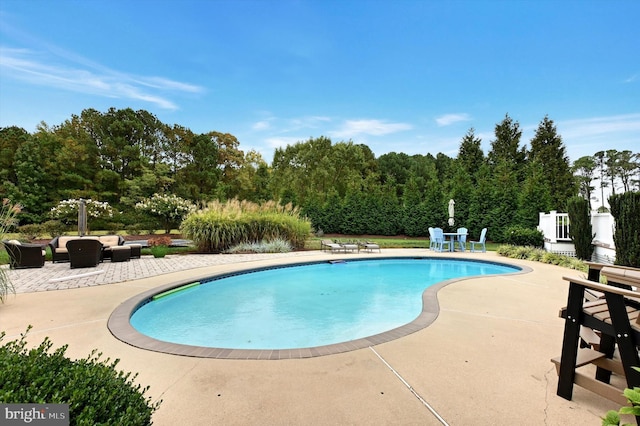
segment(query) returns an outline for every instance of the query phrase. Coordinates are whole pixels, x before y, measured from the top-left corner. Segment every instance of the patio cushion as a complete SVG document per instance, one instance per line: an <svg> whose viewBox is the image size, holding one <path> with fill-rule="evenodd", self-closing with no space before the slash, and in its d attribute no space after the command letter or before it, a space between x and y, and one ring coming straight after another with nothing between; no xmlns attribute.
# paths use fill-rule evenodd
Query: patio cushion
<svg viewBox="0 0 640 426"><path fill-rule="evenodd" d="M106 236L101 236L99 237L99 241L105 246L118 246L119 244L119 236L117 235L104 235Z"/></svg>
<svg viewBox="0 0 640 426"><path fill-rule="evenodd" d="M60 236L58 239L58 249L64 249L66 252L66 245L68 241L79 238L76 236Z"/></svg>

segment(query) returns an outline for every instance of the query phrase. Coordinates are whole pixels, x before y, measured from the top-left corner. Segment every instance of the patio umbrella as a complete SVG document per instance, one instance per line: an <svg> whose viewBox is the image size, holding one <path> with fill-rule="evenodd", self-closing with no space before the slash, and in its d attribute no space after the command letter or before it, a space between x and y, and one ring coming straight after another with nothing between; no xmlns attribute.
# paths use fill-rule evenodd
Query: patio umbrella
<svg viewBox="0 0 640 426"><path fill-rule="evenodd" d="M449 218L448 222L449 226L453 226L455 225L454 214L454 209L455 201L452 199L449 200L448 208Z"/></svg>
<svg viewBox="0 0 640 426"><path fill-rule="evenodd" d="M80 199L78 209L78 234L83 237L87 231L87 219L86 204L84 199Z"/></svg>

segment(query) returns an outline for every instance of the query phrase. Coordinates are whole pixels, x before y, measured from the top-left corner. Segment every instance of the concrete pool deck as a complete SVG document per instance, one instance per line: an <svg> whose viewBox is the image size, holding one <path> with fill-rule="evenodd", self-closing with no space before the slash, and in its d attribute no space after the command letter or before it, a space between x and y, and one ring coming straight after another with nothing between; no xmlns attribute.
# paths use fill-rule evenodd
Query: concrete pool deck
<svg viewBox="0 0 640 426"><path fill-rule="evenodd" d="M560 354L564 322L557 315L566 302L568 285L561 277L584 275L579 272L551 265L499 257L494 253L436 253L423 249L393 249L375 253L331 254L313 251L284 254L240 255L173 255L161 260L148 257L121 263L104 262L96 268L70 269L68 264L46 264L43 269L7 270L18 292L0 306L0 331L6 331L5 341L16 339L32 324L29 341L36 345L48 336L56 347L69 343L68 357L85 357L95 348L111 359L120 358L119 369L139 373L138 382L150 388L147 395L164 401L154 416L155 425L258 425L326 425L330 424L375 425L539 425L600 424L600 417L618 405L576 386L572 402L556 396L557 376L550 359ZM467 279L447 285L438 292L439 316L430 326L402 338L366 348L316 358L268 360L207 359L166 354L135 348L113 337L107 327L108 318L119 305L135 295L172 282L269 265L344 258L387 257L395 255L464 258L494 261L532 268L525 274Z"/></svg>

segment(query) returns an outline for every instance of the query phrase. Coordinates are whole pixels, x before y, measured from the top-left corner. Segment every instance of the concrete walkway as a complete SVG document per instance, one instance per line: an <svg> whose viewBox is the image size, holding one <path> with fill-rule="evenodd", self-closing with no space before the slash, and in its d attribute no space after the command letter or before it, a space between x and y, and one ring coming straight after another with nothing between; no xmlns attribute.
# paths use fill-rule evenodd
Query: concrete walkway
<svg viewBox="0 0 640 426"><path fill-rule="evenodd" d="M149 395L164 402L154 416L155 425L441 425L598 425L607 410L619 408L614 404L576 386L572 402L556 396L557 376L549 359L560 354L563 324L557 313L566 303L568 285L562 275L582 276L577 272L555 266L498 257L493 253L435 253L422 249L383 250L381 254L330 254L314 251L280 254L242 255L172 255L160 260L149 257L122 263L103 263L96 268L70 269L68 264L47 264L41 269L7 271L18 292L0 306L0 329L7 333L5 340L17 339L30 323L33 327L28 339L35 345L48 335L56 347L69 343L68 356L85 357L95 347L107 357L122 359L119 368L139 373L138 382L150 386ZM526 274L469 279L452 283L439 291L440 314L432 325L400 339L351 352L306 359L275 360L228 360L185 357L141 350L115 339L106 327L107 320L116 307L137 294L174 281L269 265L341 258L384 257L393 256L438 256L489 260L531 267L533 271Z"/></svg>

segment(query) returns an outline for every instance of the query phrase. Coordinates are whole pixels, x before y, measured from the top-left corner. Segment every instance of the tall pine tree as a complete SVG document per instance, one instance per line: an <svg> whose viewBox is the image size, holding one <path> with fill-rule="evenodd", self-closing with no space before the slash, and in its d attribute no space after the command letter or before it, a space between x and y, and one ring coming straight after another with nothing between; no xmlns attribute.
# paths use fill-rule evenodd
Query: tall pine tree
<svg viewBox="0 0 640 426"><path fill-rule="evenodd" d="M554 209L561 211L566 211L568 199L578 194L576 181L571 170L570 162L561 138L558 134L553 121L545 116L538 126L534 137L531 141L531 149L529 153L529 162L536 161L543 165L545 173L543 175L550 194Z"/></svg>
<svg viewBox="0 0 640 426"><path fill-rule="evenodd" d="M518 122L513 120L507 113L502 122L495 126L495 135L496 139L491 142L491 149L488 154L488 162L491 166L495 167L502 162L505 162L512 167L512 170L521 171L526 160L526 148L520 146L520 142L522 131Z"/></svg>

